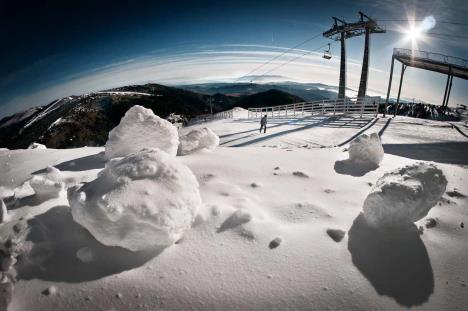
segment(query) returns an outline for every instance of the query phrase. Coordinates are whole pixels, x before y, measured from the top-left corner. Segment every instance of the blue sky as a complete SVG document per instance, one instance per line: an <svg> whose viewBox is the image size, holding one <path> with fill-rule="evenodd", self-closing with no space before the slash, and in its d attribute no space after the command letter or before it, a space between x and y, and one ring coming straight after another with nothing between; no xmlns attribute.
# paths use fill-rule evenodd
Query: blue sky
<svg viewBox="0 0 468 311"><path fill-rule="evenodd" d="M0 72L0 117L34 106L46 104L56 98L124 85L151 82L171 85L217 81L233 81L285 50L329 28L332 24L331 15L351 21L357 19L357 13L360 9L378 20L393 20L422 19L428 16L434 17L436 24L423 39L417 41L417 48L464 58L468 58L468 27L465 21L468 11L466 2L462 0L428 1L373 1L367 0L353 1L98 1L39 1L30 2L26 1L0 2L0 34L2 38ZM412 47L402 31L408 28L408 21L382 21L389 31L385 34L374 35L371 40L371 73L369 79L369 90L371 94L385 93L393 47ZM331 46L335 57L330 61L322 60L320 52L311 53L275 70L258 82L278 79L306 82L318 82L334 85L338 84L339 47L336 43ZM442 102L446 76L410 68L406 72L402 96L437 103ZM356 89L358 85L364 38L348 39L348 87ZM259 69L254 75L262 75L278 65L332 41L320 36ZM467 81L455 78L451 98L451 105L464 102L468 94ZM396 95L399 67L395 73L392 95Z"/></svg>

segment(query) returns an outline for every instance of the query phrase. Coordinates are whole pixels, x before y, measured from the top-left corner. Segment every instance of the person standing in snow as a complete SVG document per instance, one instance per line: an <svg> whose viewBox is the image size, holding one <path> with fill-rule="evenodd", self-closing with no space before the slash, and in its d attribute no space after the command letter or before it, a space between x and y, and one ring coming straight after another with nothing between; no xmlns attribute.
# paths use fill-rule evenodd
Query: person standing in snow
<svg viewBox="0 0 468 311"><path fill-rule="evenodd" d="M261 125L260 130L260 134L263 128L264 129L264 133L266 133L267 116L268 115L265 115L261 118L260 123Z"/></svg>

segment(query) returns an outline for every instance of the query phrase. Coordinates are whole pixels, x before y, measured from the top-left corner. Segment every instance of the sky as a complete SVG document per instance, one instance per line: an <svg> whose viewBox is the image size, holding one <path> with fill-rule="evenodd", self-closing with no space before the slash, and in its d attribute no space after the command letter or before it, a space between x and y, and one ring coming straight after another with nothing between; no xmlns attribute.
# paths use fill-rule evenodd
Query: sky
<svg viewBox="0 0 468 311"><path fill-rule="evenodd" d="M386 27L388 33L372 35L371 40L369 95L386 94L393 48L411 48L468 59L468 4L464 0L409 1L396 0L322 1L281 1L269 0L243 1L142 1L98 0L65 1L61 0L11 1L0 0L0 118L30 107L47 104L55 99L125 85L151 82L172 85L212 82L233 82L253 80L260 83L283 80L338 85L340 45L320 35L332 26L332 15L352 22L358 19L358 11L362 11ZM438 104L442 102L446 79L444 75L412 68L408 68L405 74L401 97ZM348 88L358 89L363 52L364 37L347 39ZM463 104L468 96L468 81L454 78L450 105ZM396 97L400 68L396 63L391 95ZM412 27L416 29L427 28L412 42L406 33ZM321 57L326 43L331 43L332 60L327 61ZM290 48L316 36L296 49ZM256 68L275 57L273 61L252 72ZM257 78L242 77L249 73Z"/></svg>

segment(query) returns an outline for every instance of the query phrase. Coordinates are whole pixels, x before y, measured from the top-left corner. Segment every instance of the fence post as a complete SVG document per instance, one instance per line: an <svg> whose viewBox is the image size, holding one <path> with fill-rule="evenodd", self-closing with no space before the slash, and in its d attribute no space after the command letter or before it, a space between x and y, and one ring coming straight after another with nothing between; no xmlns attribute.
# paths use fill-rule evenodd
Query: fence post
<svg viewBox="0 0 468 311"><path fill-rule="evenodd" d="M360 117L361 119L362 117L363 111L363 107L364 103L362 100L361 102Z"/></svg>

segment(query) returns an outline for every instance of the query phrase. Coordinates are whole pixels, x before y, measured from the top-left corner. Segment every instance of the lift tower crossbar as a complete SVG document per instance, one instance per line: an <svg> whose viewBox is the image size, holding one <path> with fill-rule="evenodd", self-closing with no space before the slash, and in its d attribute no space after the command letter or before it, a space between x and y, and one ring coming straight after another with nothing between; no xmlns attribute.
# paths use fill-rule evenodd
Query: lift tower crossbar
<svg viewBox="0 0 468 311"><path fill-rule="evenodd" d="M358 22L348 23L340 18L333 17L334 23L331 29L323 32L323 36L330 39L341 42L341 50L340 73L338 99L345 99L346 81L346 44L345 40L354 37L362 35L366 35L364 53L360 84L359 88L358 97L365 97L367 86L369 60L370 34L375 33L384 33L387 31L376 23L377 22L361 12L359 12L360 18Z"/></svg>

